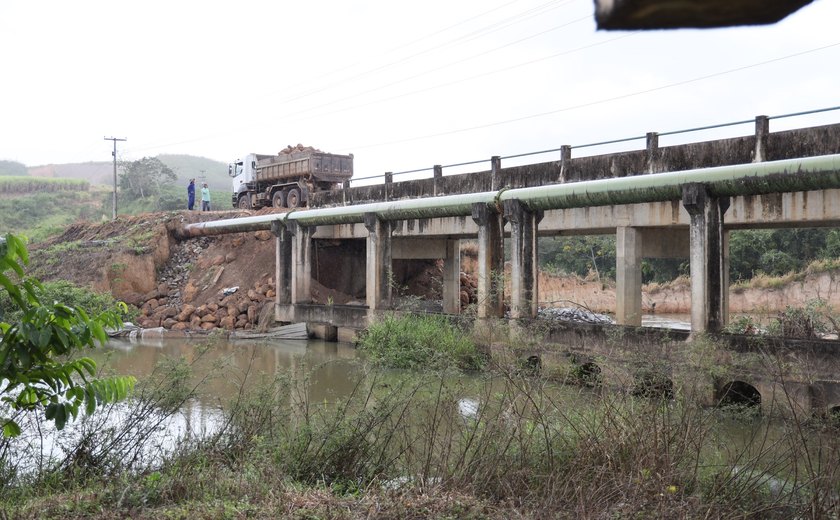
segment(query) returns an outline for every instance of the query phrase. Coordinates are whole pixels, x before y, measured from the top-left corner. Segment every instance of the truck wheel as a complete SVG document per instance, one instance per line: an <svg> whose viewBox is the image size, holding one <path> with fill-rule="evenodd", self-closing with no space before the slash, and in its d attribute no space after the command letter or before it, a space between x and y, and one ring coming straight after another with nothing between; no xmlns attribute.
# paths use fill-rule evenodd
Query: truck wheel
<svg viewBox="0 0 840 520"><path fill-rule="evenodd" d="M282 208L284 207L283 202L283 192L278 190L273 194L272 199L272 206L275 208Z"/></svg>
<svg viewBox="0 0 840 520"><path fill-rule="evenodd" d="M251 209L251 205L250 198L248 194L244 194L239 197L237 205L239 209Z"/></svg>
<svg viewBox="0 0 840 520"><path fill-rule="evenodd" d="M298 189L293 188L288 192L287 199L287 206L290 208L297 208L300 204L300 193Z"/></svg>

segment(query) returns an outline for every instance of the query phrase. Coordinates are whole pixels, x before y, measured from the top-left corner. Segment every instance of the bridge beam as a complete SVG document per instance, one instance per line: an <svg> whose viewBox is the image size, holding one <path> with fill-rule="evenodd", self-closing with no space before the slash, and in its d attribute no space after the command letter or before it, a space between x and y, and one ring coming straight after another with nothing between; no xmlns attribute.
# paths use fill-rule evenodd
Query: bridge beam
<svg viewBox="0 0 840 520"><path fill-rule="evenodd" d="M366 301L369 311L373 313L378 310L389 308L391 303L392 256L391 243L391 222L381 220L373 213L366 213L364 217L364 224L368 231L366 260Z"/></svg>
<svg viewBox="0 0 840 520"><path fill-rule="evenodd" d="M543 211L532 211L518 199L509 199L504 201L504 211L505 217L511 224L511 317L515 319L536 317L538 309L538 288L537 227L543 216Z"/></svg>
<svg viewBox="0 0 840 520"><path fill-rule="evenodd" d="M724 328L727 315L723 308L727 301L728 277L725 271L726 262L724 252L726 238L723 228L724 215L729 206L729 197L716 198L711 196L702 184L693 183L684 185L682 201L690 217L690 263L691 285L691 332L716 332Z"/></svg>
<svg viewBox="0 0 840 520"><path fill-rule="evenodd" d="M504 267L504 242L503 231L504 223L502 215L498 212L491 209L487 204L475 203L472 207L472 217L478 227L477 306L477 314L478 318L500 317L504 316L504 285L503 281Z"/></svg>

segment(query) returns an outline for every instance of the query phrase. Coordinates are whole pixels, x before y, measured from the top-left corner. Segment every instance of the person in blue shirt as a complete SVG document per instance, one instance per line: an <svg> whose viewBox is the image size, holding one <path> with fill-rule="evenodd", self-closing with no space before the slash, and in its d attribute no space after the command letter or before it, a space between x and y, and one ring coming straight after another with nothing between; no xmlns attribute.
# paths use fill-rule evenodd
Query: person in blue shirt
<svg viewBox="0 0 840 520"><path fill-rule="evenodd" d="M195 180L193 177L189 182L187 189L188 199L188 209L193 211L195 203Z"/></svg>

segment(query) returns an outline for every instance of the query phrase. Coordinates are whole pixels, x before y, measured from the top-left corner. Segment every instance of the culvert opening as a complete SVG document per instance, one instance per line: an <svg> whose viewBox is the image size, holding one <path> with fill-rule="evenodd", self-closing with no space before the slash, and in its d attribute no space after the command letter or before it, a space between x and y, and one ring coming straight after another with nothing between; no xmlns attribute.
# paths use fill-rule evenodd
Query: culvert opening
<svg viewBox="0 0 840 520"><path fill-rule="evenodd" d="M572 374L579 384L586 386L596 386L600 384L601 380L601 368L593 362L587 362L574 367L573 374Z"/></svg>
<svg viewBox="0 0 840 520"><path fill-rule="evenodd" d="M542 366L542 362L540 357L536 355L531 355L522 362L522 366L525 371L530 374L536 375L540 373Z"/></svg>
<svg viewBox="0 0 840 520"><path fill-rule="evenodd" d="M674 398L674 382L664 374L656 372L643 372L635 375L633 388L631 392L633 396L655 399L664 399L669 400Z"/></svg>
<svg viewBox="0 0 840 520"><path fill-rule="evenodd" d="M742 381L733 381L723 386L719 392L718 399L718 406L723 407L729 407L734 406L750 408L755 408L760 407L761 401L761 394L754 386Z"/></svg>

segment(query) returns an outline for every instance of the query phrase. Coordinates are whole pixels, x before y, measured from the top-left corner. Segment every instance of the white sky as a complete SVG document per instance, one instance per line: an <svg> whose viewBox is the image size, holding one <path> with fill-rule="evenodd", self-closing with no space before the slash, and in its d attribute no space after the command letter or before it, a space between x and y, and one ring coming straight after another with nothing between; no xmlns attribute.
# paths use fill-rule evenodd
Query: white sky
<svg viewBox="0 0 840 520"><path fill-rule="evenodd" d="M822 108L840 105L840 1L817 0L776 25L728 29L630 32L596 32L592 0L474 0L407 2L388 0L308 0L304 2L147 0L137 1L2 0L0 6L0 157L29 165L110 160L112 145L104 136L128 137L128 142L118 144L119 158L129 160L166 153L199 155L226 162L250 152L275 153L288 144L304 143L332 153L354 153L356 177L442 165L634 136ZM819 115L771 121L771 130L840 122L840 110ZM722 130L660 139L660 145L752 133L752 124ZM524 162L554 160L556 154L535 156ZM606 152L587 148L572 155ZM623 148L644 148L643 139Z"/></svg>

